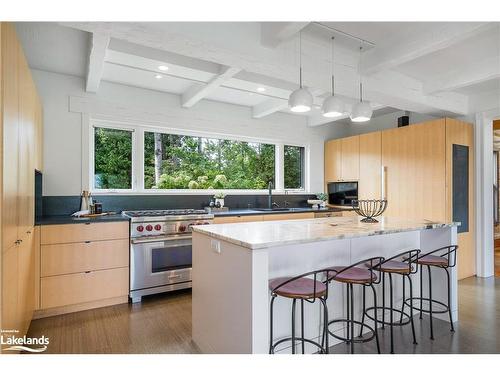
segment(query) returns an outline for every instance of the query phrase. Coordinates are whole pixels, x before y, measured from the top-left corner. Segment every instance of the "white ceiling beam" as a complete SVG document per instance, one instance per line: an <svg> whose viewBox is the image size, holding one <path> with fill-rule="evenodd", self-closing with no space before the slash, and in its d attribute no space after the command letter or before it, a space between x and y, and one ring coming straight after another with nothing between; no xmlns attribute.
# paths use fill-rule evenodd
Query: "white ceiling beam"
<svg viewBox="0 0 500 375"><path fill-rule="evenodd" d="M264 46L274 48L278 46L282 43L292 38L306 26L310 23L308 22L261 22L261 44Z"/></svg>
<svg viewBox="0 0 500 375"><path fill-rule="evenodd" d="M373 74L384 70L388 70L423 56L445 49L466 39L486 31L490 28L494 27L494 23L479 23L440 23L438 28L433 27L425 32L415 33L409 36L406 36L398 41L393 39L385 44L378 45L374 48L364 53L360 67L361 74Z"/></svg>
<svg viewBox="0 0 500 375"><path fill-rule="evenodd" d="M95 93L98 90L100 83L102 77L106 53L110 40L109 34L101 33L93 33L91 39L90 51L89 55L88 64L86 86L86 91Z"/></svg>
<svg viewBox="0 0 500 375"><path fill-rule="evenodd" d="M288 101L284 99L272 98L253 106L252 109L252 117L258 119L269 115L282 110L286 109L288 106Z"/></svg>
<svg viewBox="0 0 500 375"><path fill-rule="evenodd" d="M500 56L495 56L484 60L482 59L474 64L470 64L466 67L460 67L460 69L453 69L443 77L437 77L424 83L424 94L432 94L445 91L452 91L484 82L492 80L500 79Z"/></svg>
<svg viewBox="0 0 500 375"><path fill-rule="evenodd" d="M231 67L223 67L219 75L218 75L205 85L200 86L198 85L192 87L186 92L182 96L181 104L185 108L189 108L193 106L198 102L214 91L222 85L229 80L235 75L242 70L241 68Z"/></svg>

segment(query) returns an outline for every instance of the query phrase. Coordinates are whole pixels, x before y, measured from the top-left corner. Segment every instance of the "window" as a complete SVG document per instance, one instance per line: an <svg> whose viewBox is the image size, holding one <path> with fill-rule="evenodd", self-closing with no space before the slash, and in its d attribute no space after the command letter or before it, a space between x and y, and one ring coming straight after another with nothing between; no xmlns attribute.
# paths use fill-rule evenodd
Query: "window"
<svg viewBox="0 0 500 375"><path fill-rule="evenodd" d="M94 168L93 181L95 189L132 189L132 131L128 130L117 129L98 127L94 127Z"/></svg>
<svg viewBox="0 0 500 375"><path fill-rule="evenodd" d="M265 189L270 181L275 185L275 145L269 144L172 134L155 133L145 131L144 136L144 189L246 189L250 190Z"/></svg>
<svg viewBox="0 0 500 375"><path fill-rule="evenodd" d="M284 145L284 189L304 189L304 164L304 147L294 146Z"/></svg>

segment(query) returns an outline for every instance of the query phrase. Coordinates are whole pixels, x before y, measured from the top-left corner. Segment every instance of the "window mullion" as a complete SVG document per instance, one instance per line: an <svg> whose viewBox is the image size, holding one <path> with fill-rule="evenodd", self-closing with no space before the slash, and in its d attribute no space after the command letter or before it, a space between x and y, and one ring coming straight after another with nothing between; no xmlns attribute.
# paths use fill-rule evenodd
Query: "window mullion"
<svg viewBox="0 0 500 375"><path fill-rule="evenodd" d="M276 144L275 149L275 189L279 191L283 191L284 189L284 148L283 144Z"/></svg>
<svg viewBox="0 0 500 375"><path fill-rule="evenodd" d="M134 176L132 189L135 191L144 191L144 129L140 127L136 129L135 140L134 144L135 148L133 151L133 176Z"/></svg>

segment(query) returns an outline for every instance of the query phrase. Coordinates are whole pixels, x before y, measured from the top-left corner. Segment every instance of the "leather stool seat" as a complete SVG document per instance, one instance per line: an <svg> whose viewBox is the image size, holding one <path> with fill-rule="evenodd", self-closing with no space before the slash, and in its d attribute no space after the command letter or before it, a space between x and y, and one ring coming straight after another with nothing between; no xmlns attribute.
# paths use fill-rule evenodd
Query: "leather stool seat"
<svg viewBox="0 0 500 375"><path fill-rule="evenodd" d="M335 275L332 279L339 282L357 284L361 284L373 282L377 281L377 276L370 270L365 268L359 267L353 267L343 272L340 272L347 267L343 266L336 266L331 268L332 271L341 273L337 275Z"/></svg>
<svg viewBox="0 0 500 375"><path fill-rule="evenodd" d="M448 267L448 259L440 256L430 255L425 255L417 260L417 263L422 265L437 266L444 267Z"/></svg>
<svg viewBox="0 0 500 375"><path fill-rule="evenodd" d="M326 293L326 285L322 282L305 277L302 277L286 284L274 291L276 295L283 296L283 297L305 299L323 297ZM292 278L286 277L279 277L281 278L276 278L269 281L269 287L272 291L278 286Z"/></svg>

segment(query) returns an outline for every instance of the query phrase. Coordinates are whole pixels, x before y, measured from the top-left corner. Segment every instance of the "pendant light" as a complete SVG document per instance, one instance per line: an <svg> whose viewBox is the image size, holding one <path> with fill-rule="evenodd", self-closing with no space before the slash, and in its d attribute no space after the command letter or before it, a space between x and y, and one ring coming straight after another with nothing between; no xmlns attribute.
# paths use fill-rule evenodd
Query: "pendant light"
<svg viewBox="0 0 500 375"><path fill-rule="evenodd" d="M370 120L372 116L373 112L372 108L369 102L363 101L363 89L361 71L360 73L360 102L354 105L350 118L352 122L366 122ZM361 58L362 46L360 48L360 55L359 62L361 62Z"/></svg>
<svg viewBox="0 0 500 375"><path fill-rule="evenodd" d="M332 95L327 98L323 101L322 108L323 116L328 118L341 116L344 112L344 104L341 99L335 96L335 89L334 66L334 41L335 37L332 37L332 74L331 79L332 91Z"/></svg>
<svg viewBox="0 0 500 375"><path fill-rule="evenodd" d="M299 81L299 88L291 93L288 103L291 111L299 113L302 112L307 112L311 110L313 103L313 97L307 88L303 87L302 86L302 32L299 32Z"/></svg>

